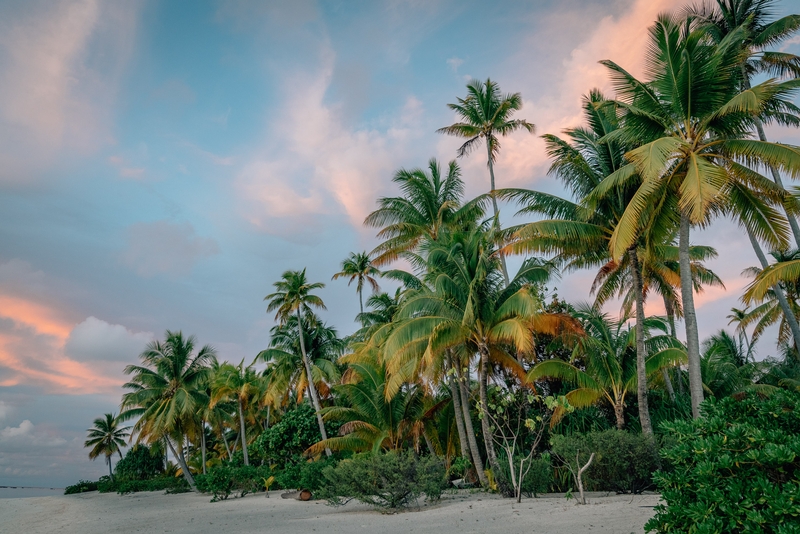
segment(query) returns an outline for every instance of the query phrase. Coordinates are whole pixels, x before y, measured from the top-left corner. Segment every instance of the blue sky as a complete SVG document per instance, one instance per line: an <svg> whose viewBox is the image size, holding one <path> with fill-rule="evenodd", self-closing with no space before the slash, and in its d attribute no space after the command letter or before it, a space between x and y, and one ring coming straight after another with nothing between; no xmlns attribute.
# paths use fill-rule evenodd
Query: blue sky
<svg viewBox="0 0 800 534"><path fill-rule="evenodd" d="M103 474L103 462L90 462L81 444L92 418L117 409L123 366L134 361L146 342L177 328L217 347L223 359L250 359L266 345L272 321L262 301L283 270L307 267L310 279L325 282L326 320L348 334L359 305L353 287L329 279L348 252L372 249L374 233L360 224L379 196L393 194L390 178L399 167L423 167L432 156L444 163L453 158L459 142L433 133L455 118L445 105L464 95L468 79L493 77L505 91L522 92L526 107L517 115L537 124L538 133L554 133L580 122L579 97L593 87L610 88L598 60L609 58L636 71L640 67L647 28L659 11L675 5L665 0L512 2L416 1L364 2L100 2L80 0L0 4L0 484L59 485ZM740 229L722 221L694 239L719 248L721 257L712 265L725 279L729 291L712 291L699 298L701 333L707 335L722 327L745 281L738 274L754 260ZM560 190L546 175L547 161L540 138L521 133L506 139L497 168L498 185ZM470 195L488 188L485 163L477 156L460 161ZM577 273L559 283L559 294L571 300L587 300L591 273ZM787 142L800 142L797 132L774 130L770 133ZM797 1L778 4L781 14L800 9ZM504 206L503 220L511 221L512 207ZM799 54L800 39L786 49ZM762 343L764 355L774 349Z"/></svg>

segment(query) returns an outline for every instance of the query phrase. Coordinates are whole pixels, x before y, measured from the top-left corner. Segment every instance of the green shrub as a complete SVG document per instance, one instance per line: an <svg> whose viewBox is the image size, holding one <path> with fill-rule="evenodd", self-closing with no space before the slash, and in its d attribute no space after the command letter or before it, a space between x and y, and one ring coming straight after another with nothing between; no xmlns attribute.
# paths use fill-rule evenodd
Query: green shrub
<svg viewBox="0 0 800 534"><path fill-rule="evenodd" d="M128 450L126 454L117 464L114 471L116 479L131 480L144 480L154 478L160 475L164 472L164 458L162 449L158 446L149 447L143 444L137 444Z"/></svg>
<svg viewBox="0 0 800 534"><path fill-rule="evenodd" d="M236 497L243 497L247 494L263 490L264 486L263 479L272 475L268 467L245 466L235 467L220 465L209 470L206 475L196 475L195 479L198 490L212 495L211 503L227 499L232 493Z"/></svg>
<svg viewBox="0 0 800 534"><path fill-rule="evenodd" d="M355 499L378 508L387 509L394 509L406 507L423 495L430 501L438 500L448 483L443 463L439 459L431 457L417 457L413 451L390 451L386 453L365 453L341 461L335 466L327 467L323 472L325 484L317 495L333 505L340 505Z"/></svg>
<svg viewBox="0 0 800 534"><path fill-rule="evenodd" d="M64 493L66 495L74 494L92 491L97 491L98 487L98 483L96 482L84 480L80 480L78 483L66 487Z"/></svg>
<svg viewBox="0 0 800 534"><path fill-rule="evenodd" d="M323 458L315 461L305 461L298 463L290 463L284 469L275 471L275 481L278 487L284 489L307 489L313 492L317 491L324 485L325 479L323 472L328 467L336 466L337 460L333 458Z"/></svg>
<svg viewBox="0 0 800 534"><path fill-rule="evenodd" d="M295 463L302 460L303 453L312 445L320 441L320 433L314 409L308 404L302 403L284 414L280 421L261 434L248 449L254 453L255 457L262 460L267 464L274 464L283 465L288 462ZM326 423L329 435L335 435L336 428Z"/></svg>
<svg viewBox="0 0 800 534"><path fill-rule="evenodd" d="M102 493L116 492L120 494L126 494L139 492L156 491L165 491L168 493L178 493L189 489L188 484L183 477L171 477L165 476L144 480L135 480L111 479L106 476L100 479L97 484L98 490Z"/></svg>
<svg viewBox="0 0 800 534"><path fill-rule="evenodd" d="M588 491L614 491L620 493L638 493L653 486L653 473L658 469L659 463L654 442L644 435L612 429L603 431L583 434L574 434L569 436L555 435L551 437L551 451L562 463L569 462L574 465L579 455L581 466L587 462L591 453L595 452L595 458L592 464L583 475L584 485Z"/></svg>
<svg viewBox="0 0 800 534"><path fill-rule="evenodd" d="M702 417L693 421L679 421L662 425L664 430L674 436L676 444L662 450L662 456L671 463L672 471L657 474L655 478L665 503L656 507L656 514L646 525L647 532L746 533L787 533L800 532L800 392L780 391L765 399L753 394L738 399L730 397L717 401L710 399L701 404Z"/></svg>
<svg viewBox="0 0 800 534"><path fill-rule="evenodd" d="M548 491L552 484L553 480L553 470L551 456L546 453L537 458L531 459L529 468L522 482L521 489L522 494L529 498ZM498 450L498 460L504 476L508 482L512 480L510 469L507 458L502 450ZM519 464L519 458L515 462L518 467Z"/></svg>

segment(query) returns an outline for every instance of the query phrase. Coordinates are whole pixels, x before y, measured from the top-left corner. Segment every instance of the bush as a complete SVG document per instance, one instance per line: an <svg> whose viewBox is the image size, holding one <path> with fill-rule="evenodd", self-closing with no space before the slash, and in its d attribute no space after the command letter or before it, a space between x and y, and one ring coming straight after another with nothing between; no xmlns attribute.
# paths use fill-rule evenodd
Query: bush
<svg viewBox="0 0 800 534"><path fill-rule="evenodd" d="M308 404L302 402L293 409L286 412L278 423L262 433L249 448L256 456L268 464L284 465L288 463L298 463L306 449L320 440L320 433L314 409ZM328 431L329 435L335 435L336 428L330 427Z"/></svg>
<svg viewBox="0 0 800 534"><path fill-rule="evenodd" d="M653 473L658 469L659 463L656 453L656 446L651 438L643 435L612 429L603 431L583 434L574 434L569 436L555 435L551 437L551 451L562 463L567 462L573 464L579 452L581 466L587 462L592 451L596 454L592 464L583 475L585 489L592 491L614 491L618 493L638 493L653 486Z"/></svg>
<svg viewBox="0 0 800 534"><path fill-rule="evenodd" d="M710 399L701 404L702 417L693 421L679 421L662 425L664 430L674 436L677 444L662 450L662 456L672 464L671 472L657 474L655 478L666 504L656 506L656 514L646 525L647 532L743 533L747 532L774 533L800 532L800 392L780 391L764 399L752 393L739 399L730 397L717 401Z"/></svg>
<svg viewBox="0 0 800 534"><path fill-rule="evenodd" d="M80 480L77 484L71 485L66 487L64 493L66 495L74 494L92 491L97 491L98 487L98 483L96 482L84 480Z"/></svg>
<svg viewBox="0 0 800 534"><path fill-rule="evenodd" d="M149 447L143 444L137 444L128 450L126 454L117 464L114 471L116 479L129 480L144 480L154 478L160 475L164 472L164 460L162 448L158 446Z"/></svg>
<svg viewBox="0 0 800 534"><path fill-rule="evenodd" d="M264 488L263 480L271 475L271 471L266 467L246 466L234 467L222 465L214 467L205 474L195 475L196 484L199 491L212 494L212 502L226 500L232 493L236 497L243 497L249 493L254 493Z"/></svg>
<svg viewBox="0 0 800 534"><path fill-rule="evenodd" d="M522 494L529 498L548 491L552 484L553 480L553 470L551 458L549 454L545 453L539 457L530 460L530 467L521 484L521 490ZM510 469L507 458L502 450L498 450L498 461L506 480L511 481L512 479ZM519 460L516 460L516 465L519 466Z"/></svg>
<svg viewBox="0 0 800 534"><path fill-rule="evenodd" d="M318 491L325 484L325 478L323 473L326 468L335 466L338 461L333 458L324 458L316 461L306 461L299 463L290 463L282 470L275 472L275 482L279 488L288 489L307 489L313 492Z"/></svg>
<svg viewBox="0 0 800 534"><path fill-rule="evenodd" d="M323 472L325 483L318 496L327 499L330 505L340 505L354 499L381 509L394 509L406 507L424 494L428 501L437 501L448 484L443 463L439 459L431 457L417 457L413 451L390 451L386 453L364 453L342 461L336 466L327 467Z"/></svg>

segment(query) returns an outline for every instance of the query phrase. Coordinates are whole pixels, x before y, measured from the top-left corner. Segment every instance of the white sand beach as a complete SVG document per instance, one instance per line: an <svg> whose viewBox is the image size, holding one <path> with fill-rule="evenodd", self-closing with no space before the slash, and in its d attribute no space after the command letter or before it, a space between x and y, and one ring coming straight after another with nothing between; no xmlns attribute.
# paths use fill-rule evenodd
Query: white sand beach
<svg viewBox="0 0 800 534"><path fill-rule="evenodd" d="M575 501L551 496L523 500L521 504L492 495L467 493L445 494L439 503L392 515L385 515L354 502L339 508L329 507L322 501L301 502L281 499L280 492L271 492L268 499L263 493L210 504L208 496L195 494L164 495L160 492L142 493L124 496L93 493L78 495L0 500L0 532L33 534L56 533L102 534L111 533L196 533L231 534L264 532L285 533L347 533L358 532L388 534L418 532L434 532L438 534L499 533L506 534L525 533L570 534L580 532L619 534L642 533L644 524L654 513L653 507L659 502L659 495L627 495L593 496L586 506L575 505Z"/></svg>

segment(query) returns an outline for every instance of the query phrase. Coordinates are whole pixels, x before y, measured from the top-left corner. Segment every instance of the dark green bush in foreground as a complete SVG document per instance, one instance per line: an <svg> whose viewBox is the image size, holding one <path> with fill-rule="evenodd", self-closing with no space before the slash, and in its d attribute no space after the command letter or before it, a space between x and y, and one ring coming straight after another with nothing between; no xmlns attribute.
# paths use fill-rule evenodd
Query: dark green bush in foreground
<svg viewBox="0 0 800 534"><path fill-rule="evenodd" d="M553 482L553 469L551 456L545 453L541 457L530 460L530 467L524 477L521 487L522 494L529 498L534 497L539 494L548 492ZM498 458L503 474L507 480L511 480L511 473L507 458L500 450ZM518 465L520 459L516 458L515 463Z"/></svg>
<svg viewBox="0 0 800 534"><path fill-rule="evenodd" d="M116 479L127 480L143 480L152 479L164 473L164 457L162 447L155 445L151 447L144 444L135 444L117 464L114 470Z"/></svg>
<svg viewBox="0 0 800 534"><path fill-rule="evenodd" d="M417 457L413 451L390 451L386 453L364 453L342 461L334 467L330 466L323 471L325 484L317 496L328 500L329 504L342 505L353 498L381 509L394 509L406 507L424 495L427 500L434 501L439 499L443 490L447 487L446 472L443 464L439 459L430 457Z"/></svg>
<svg viewBox="0 0 800 534"><path fill-rule="evenodd" d="M614 429L566 436L554 434L551 438L551 450L562 462L569 462L574 465L579 454L581 466L588 461L591 453L595 452L595 459L583 476L584 484L587 490L602 491L614 491L620 493L638 493L653 486L653 474L658 468L658 459L652 439L642 435Z"/></svg>
<svg viewBox="0 0 800 534"><path fill-rule="evenodd" d="M722 533L777 533L784 534L800 532L800 393L780 391L765 399L752 394L738 400L730 397L717 401L709 399L700 407L703 415L699 420L665 423L662 427L676 438L676 445L662 450L662 456L672 464L672 471L654 476L666 505L657 506L655 516L646 525L647 532L690 532L699 534Z"/></svg>
<svg viewBox="0 0 800 534"><path fill-rule="evenodd" d="M66 495L74 494L92 491L96 491L98 488L98 483L96 482L84 480L80 480L78 483L66 487L64 493Z"/></svg>

